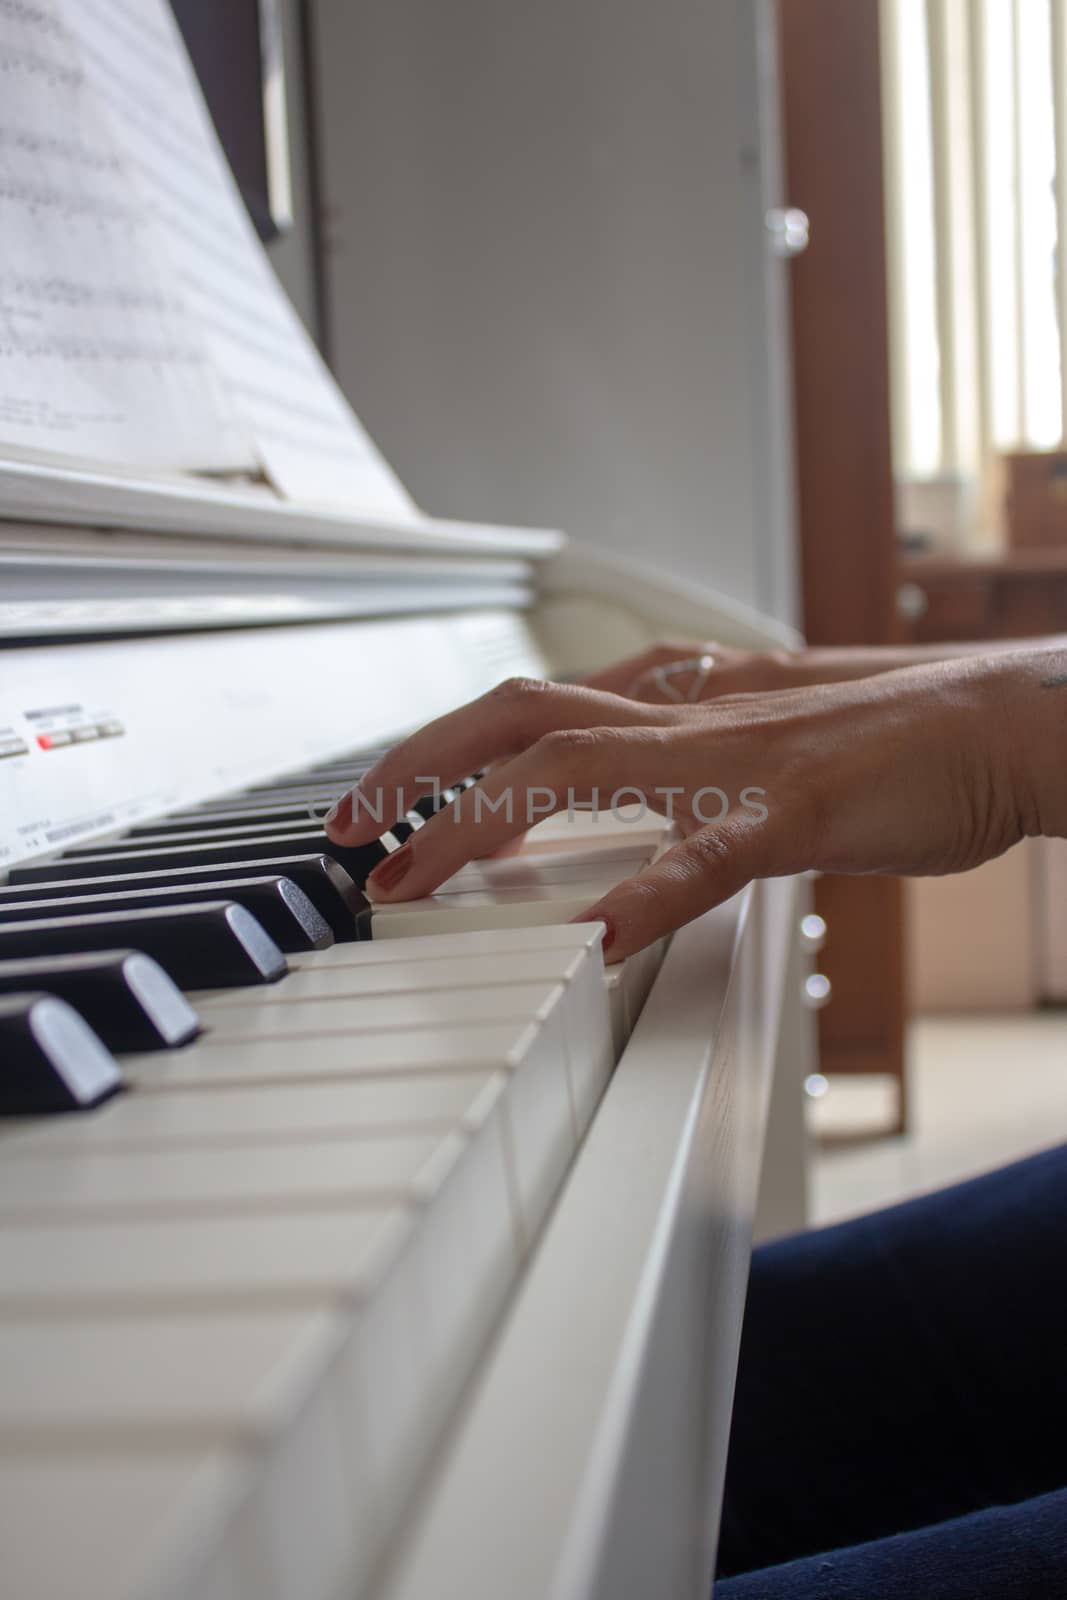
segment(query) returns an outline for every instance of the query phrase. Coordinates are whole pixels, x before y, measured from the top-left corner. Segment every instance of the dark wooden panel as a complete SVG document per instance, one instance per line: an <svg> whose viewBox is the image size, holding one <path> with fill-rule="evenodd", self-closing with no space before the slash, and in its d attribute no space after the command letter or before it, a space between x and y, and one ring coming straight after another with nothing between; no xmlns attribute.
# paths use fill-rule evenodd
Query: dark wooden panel
<svg viewBox="0 0 1067 1600"><path fill-rule="evenodd" d="M806 211L811 222L811 246L792 263L793 354L799 531L805 633L812 644L882 643L901 635L896 622L896 564L890 418L877 0L778 0L788 200ZM824 1072L883 1072L897 1077L904 1114L902 891L897 879L825 879L816 886L816 901L828 921L827 961L834 999L820 1014L820 1055Z"/></svg>
<svg viewBox="0 0 1067 1600"><path fill-rule="evenodd" d="M820 969L832 980L832 1000L819 1015L822 1071L854 1074L887 1073L899 1078L900 1131L906 1123L904 1025L903 900L900 881L892 878L827 876L815 882L815 907L827 924L826 944L819 958Z"/></svg>
<svg viewBox="0 0 1067 1600"><path fill-rule="evenodd" d="M1012 638L1038 636L1067 630L1067 581L1043 579L1035 576L994 584L994 597L988 637Z"/></svg>
<svg viewBox="0 0 1067 1600"><path fill-rule="evenodd" d="M1044 569L1033 560L1010 555L1000 560L982 562L916 559L901 564L901 582L917 592L910 597L925 608L906 623L907 637L921 643L968 640L1025 638L1067 632L1067 564L1050 557Z"/></svg>
<svg viewBox="0 0 1067 1600"><path fill-rule="evenodd" d="M913 621L908 635L918 642L963 641L987 636L992 623L994 592L992 583L984 576L962 575L959 582L932 582L916 584L926 608Z"/></svg>
<svg viewBox="0 0 1067 1600"><path fill-rule="evenodd" d="M895 533L891 447L877 0L780 0L780 28L788 198L811 218L811 245L791 265L798 505L805 631L818 644L882 642L895 636Z"/></svg>

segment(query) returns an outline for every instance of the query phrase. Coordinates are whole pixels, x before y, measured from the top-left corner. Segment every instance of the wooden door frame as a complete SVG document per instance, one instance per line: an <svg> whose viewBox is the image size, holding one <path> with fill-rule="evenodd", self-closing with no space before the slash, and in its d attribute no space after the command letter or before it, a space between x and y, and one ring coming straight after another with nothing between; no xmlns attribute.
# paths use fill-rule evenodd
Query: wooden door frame
<svg viewBox="0 0 1067 1600"><path fill-rule="evenodd" d="M793 373L799 561L805 634L811 644L885 643L896 638L896 546L890 422L888 308L884 213L878 0L777 0L787 201L808 213L812 233L808 250L792 262ZM827 912L826 967L835 997L820 1017L820 1046L824 1072L888 1072L900 1086L900 1128L905 1126L903 892L899 879L829 878L816 886L816 900Z"/></svg>

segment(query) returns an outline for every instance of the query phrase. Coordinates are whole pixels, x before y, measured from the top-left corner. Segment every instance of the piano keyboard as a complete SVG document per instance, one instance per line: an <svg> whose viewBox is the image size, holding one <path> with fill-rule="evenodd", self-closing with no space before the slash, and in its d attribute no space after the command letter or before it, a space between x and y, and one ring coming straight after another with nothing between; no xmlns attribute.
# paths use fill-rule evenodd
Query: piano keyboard
<svg viewBox="0 0 1067 1600"><path fill-rule="evenodd" d="M657 971L658 949L604 972L598 926L568 921L664 845L658 822L558 817L536 827L519 854L471 864L428 900L373 908L359 886L384 849L424 819L425 805L380 846L348 853L327 841L317 817L376 757L366 751L14 869L0 889L0 1043L8 1101L0 1173L0 1545L8 1593L116 1600L318 1600L364 1592L379 1565L551 1211Z"/></svg>

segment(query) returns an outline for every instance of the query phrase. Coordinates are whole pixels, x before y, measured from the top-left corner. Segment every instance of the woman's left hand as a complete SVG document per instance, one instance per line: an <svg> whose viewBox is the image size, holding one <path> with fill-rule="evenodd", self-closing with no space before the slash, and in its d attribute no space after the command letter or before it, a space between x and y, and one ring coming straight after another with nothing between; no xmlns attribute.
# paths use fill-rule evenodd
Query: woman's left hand
<svg viewBox="0 0 1067 1600"><path fill-rule="evenodd" d="M791 652L750 651L712 641L699 642L680 640L658 642L637 654L614 663L582 680L585 686L656 704L695 703L739 693L762 692L787 686L786 666Z"/></svg>

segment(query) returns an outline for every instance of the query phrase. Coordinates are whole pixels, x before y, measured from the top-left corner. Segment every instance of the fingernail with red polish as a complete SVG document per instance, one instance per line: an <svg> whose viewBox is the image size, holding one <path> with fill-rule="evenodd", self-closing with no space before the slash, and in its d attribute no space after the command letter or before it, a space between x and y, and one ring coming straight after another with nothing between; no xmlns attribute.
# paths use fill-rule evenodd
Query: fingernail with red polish
<svg viewBox="0 0 1067 1600"><path fill-rule="evenodd" d="M388 855L374 870L367 880L366 888L373 899L380 894L389 894L396 888L409 870L412 859L412 852L406 843Z"/></svg>
<svg viewBox="0 0 1067 1600"><path fill-rule="evenodd" d="M604 931L602 939L602 951L606 955L612 947L615 941L616 935L616 931L614 925L610 922L605 920L604 925Z"/></svg>

